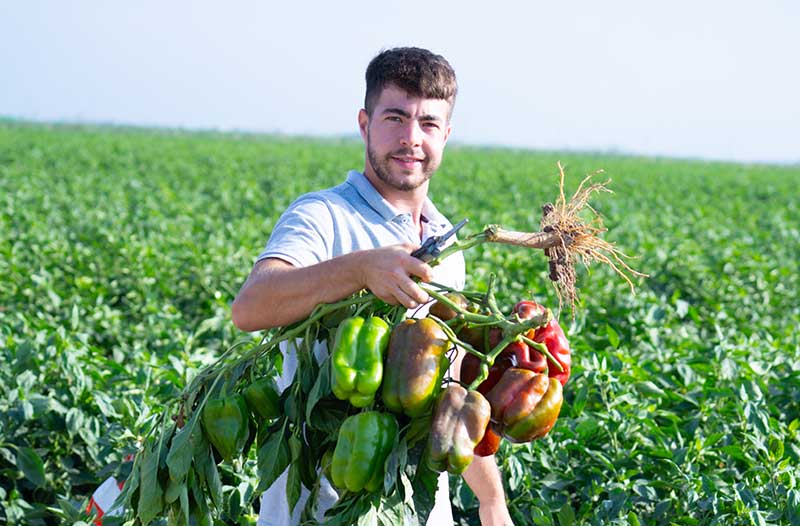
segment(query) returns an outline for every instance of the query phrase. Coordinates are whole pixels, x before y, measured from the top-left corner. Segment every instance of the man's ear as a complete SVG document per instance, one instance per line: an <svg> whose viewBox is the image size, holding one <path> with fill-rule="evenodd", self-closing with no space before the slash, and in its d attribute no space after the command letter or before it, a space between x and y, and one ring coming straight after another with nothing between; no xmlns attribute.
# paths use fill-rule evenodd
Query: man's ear
<svg viewBox="0 0 800 526"><path fill-rule="evenodd" d="M360 109L358 115L358 122L361 135L363 140L366 142L369 123L369 116L365 109Z"/></svg>
<svg viewBox="0 0 800 526"><path fill-rule="evenodd" d="M444 137L444 143L446 144L448 140L452 130L452 125L448 122L447 126L445 130Z"/></svg>

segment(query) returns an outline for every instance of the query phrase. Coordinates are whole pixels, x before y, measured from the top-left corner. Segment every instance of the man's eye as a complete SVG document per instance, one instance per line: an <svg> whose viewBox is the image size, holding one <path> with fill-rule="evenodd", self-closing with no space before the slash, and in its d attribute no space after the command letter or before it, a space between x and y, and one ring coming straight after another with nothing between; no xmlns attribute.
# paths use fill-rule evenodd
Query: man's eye
<svg viewBox="0 0 800 526"><path fill-rule="evenodd" d="M388 116L387 119L388 121L395 122L401 122L401 118L397 116Z"/></svg>
<svg viewBox="0 0 800 526"><path fill-rule="evenodd" d="M427 128L434 129L438 129L439 127L437 123L433 122L425 122L427 123L423 123L423 126Z"/></svg>

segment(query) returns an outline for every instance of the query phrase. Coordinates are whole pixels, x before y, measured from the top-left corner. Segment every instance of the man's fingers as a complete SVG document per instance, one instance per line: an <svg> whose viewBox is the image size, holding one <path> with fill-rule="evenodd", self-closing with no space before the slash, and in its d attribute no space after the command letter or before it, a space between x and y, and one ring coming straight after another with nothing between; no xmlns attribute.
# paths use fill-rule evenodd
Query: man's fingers
<svg viewBox="0 0 800 526"><path fill-rule="evenodd" d="M401 291L412 300L418 304L426 303L430 299L428 294L415 282L406 276L403 276L399 281L398 285Z"/></svg>
<svg viewBox="0 0 800 526"><path fill-rule="evenodd" d="M397 301L405 307L409 309L414 309L420 305L404 291L402 289L398 289L395 293L395 297Z"/></svg>
<svg viewBox="0 0 800 526"><path fill-rule="evenodd" d="M409 265L406 270L410 274L419 277L421 281L426 282L430 282L433 278L433 272L431 267L427 263L420 260L412 257Z"/></svg>

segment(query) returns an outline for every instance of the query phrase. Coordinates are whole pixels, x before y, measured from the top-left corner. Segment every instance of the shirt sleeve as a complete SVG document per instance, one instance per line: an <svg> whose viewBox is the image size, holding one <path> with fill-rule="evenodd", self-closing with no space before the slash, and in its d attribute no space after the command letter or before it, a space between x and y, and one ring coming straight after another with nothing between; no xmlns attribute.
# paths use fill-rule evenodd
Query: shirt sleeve
<svg viewBox="0 0 800 526"><path fill-rule="evenodd" d="M268 258L277 258L285 261L296 267L306 267L320 262L330 258L333 233L332 215L325 201L319 197L311 195L307 195L299 198L283 213L276 224L264 249L255 262Z"/></svg>

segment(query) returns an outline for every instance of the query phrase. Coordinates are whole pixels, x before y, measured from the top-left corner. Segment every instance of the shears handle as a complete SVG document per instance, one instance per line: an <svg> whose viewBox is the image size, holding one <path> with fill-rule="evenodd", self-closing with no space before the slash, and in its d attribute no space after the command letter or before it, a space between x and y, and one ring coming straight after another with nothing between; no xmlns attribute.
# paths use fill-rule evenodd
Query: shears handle
<svg viewBox="0 0 800 526"><path fill-rule="evenodd" d="M467 223L468 219L465 218L454 227L445 233L439 236L432 236L425 240L421 247L412 252L411 255L423 261L427 262L435 258L440 254L440 250L446 241L451 237Z"/></svg>
<svg viewBox="0 0 800 526"><path fill-rule="evenodd" d="M412 256L425 262L429 261L435 257L439 251L438 246L439 240L439 236L434 236L427 239L422 246L411 253Z"/></svg>

